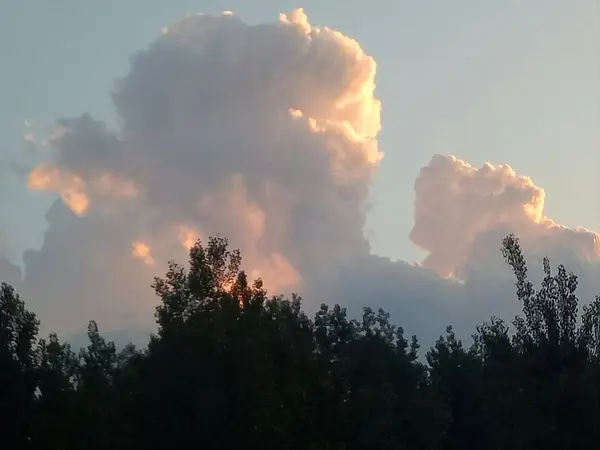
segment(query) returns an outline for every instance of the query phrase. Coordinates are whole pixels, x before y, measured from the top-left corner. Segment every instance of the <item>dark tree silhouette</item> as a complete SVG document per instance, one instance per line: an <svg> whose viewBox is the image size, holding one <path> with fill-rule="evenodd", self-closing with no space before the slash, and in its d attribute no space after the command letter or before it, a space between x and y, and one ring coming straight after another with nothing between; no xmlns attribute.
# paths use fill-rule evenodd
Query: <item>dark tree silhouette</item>
<svg viewBox="0 0 600 450"><path fill-rule="evenodd" d="M160 301L156 311L157 331L143 352L130 345L119 351L102 337L94 320L88 324L89 345L76 353L55 334L38 340L38 320L9 285L0 285L0 440L2 448L87 449L237 449L245 447L285 450L366 449L404 449L427 450L594 448L600 436L600 297L578 311L577 277L560 264L553 274L549 260L543 260L544 279L537 290L528 279L527 265L517 238L511 234L502 241L502 253L516 276L516 294L524 311L509 324L495 317L477 327L470 347L457 339L451 326L420 360L417 337L405 338L402 328L393 325L387 312L366 307L360 319L349 318L341 305L323 305L312 320L303 313L300 297L269 297L260 280L250 281L241 268L241 252L229 249L226 238L212 238L204 245L199 241L191 250L187 268L171 262L165 277L156 279L153 286Z"/></svg>
<svg viewBox="0 0 600 450"><path fill-rule="evenodd" d="M26 309L24 303L9 285L3 282L0 286L0 415L2 422L1 438L8 448L24 448L30 446L30 430L35 404L36 376L36 357L34 349L37 336L39 323L34 314Z"/></svg>

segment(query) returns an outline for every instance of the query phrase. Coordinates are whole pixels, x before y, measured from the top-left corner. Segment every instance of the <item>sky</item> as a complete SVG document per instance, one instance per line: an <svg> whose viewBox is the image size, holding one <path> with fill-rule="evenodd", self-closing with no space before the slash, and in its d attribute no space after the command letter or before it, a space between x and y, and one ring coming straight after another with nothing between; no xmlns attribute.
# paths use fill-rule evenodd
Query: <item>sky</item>
<svg viewBox="0 0 600 450"><path fill-rule="evenodd" d="M186 14L200 12L217 15L228 9L248 25L273 22L296 7L303 7L311 24L332 28L355 40L376 63L375 96L381 103L381 129L376 138L383 158L369 177L367 202L370 206L364 230L373 254L413 263L422 261L433 244L416 245L410 236L415 224L415 180L435 154L451 155L477 168L486 162L509 165L520 175L528 176L545 191L544 215L562 225L600 230L600 69L599 8L595 0L541 0L493 2L425 0L417 2L347 1L237 1L130 0L25 2L0 0L0 52L5 56L0 81L0 157L5 161L0 200L9 213L0 218L3 233L0 248L14 263L20 264L24 249L41 249L47 226L45 215L57 192L30 191L12 160L28 157L33 151L22 136L45 134L57 119L87 112L115 128L128 121L117 114L110 95L116 79L129 74L131 56L148 48L165 27L184 18ZM456 163L453 170L459 174L463 167Z"/></svg>

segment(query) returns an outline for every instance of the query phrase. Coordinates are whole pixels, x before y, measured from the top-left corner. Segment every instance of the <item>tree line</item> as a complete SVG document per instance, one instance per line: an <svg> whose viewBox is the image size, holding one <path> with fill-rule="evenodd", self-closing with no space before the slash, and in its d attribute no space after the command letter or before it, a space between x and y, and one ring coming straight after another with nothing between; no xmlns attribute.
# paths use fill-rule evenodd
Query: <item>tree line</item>
<svg viewBox="0 0 600 450"><path fill-rule="evenodd" d="M303 312L300 297L268 296L259 279L251 283L241 269L241 252L229 249L225 238L212 238L204 245L199 241L191 250L187 269L171 261L164 277L156 278L153 286L160 301L156 309L157 334L150 336L147 348L139 350L130 344L120 351L102 337L95 322L88 323L89 345L76 352L54 334L46 338L38 338L39 321L11 286L3 283L0 290L0 449L226 449L255 448L285 450L417 449L421 450L594 449L600 437L600 298L578 310L577 277L560 265L554 273L545 258L543 281L537 290L527 278L527 266L517 238L511 234L502 241L502 251L516 278L516 294L522 304L522 313L511 324L495 318L478 326L469 347L456 338L451 326L421 358L417 337L405 337L402 328L393 325L387 312L366 307L360 319L350 319L342 306L322 306L312 319Z"/></svg>

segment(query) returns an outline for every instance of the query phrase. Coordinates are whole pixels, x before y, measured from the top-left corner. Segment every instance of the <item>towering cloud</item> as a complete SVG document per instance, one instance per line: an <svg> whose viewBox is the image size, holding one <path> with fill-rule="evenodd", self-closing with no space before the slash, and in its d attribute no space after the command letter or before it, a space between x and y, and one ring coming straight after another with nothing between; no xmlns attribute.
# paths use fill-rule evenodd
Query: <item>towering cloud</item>
<svg viewBox="0 0 600 450"><path fill-rule="evenodd" d="M544 191L506 166L483 165L479 170L453 157L435 155L415 182L415 225L410 238L429 254L419 267L371 255L363 231L370 183L382 156L376 140L380 127L380 101L374 96L376 64L355 41L337 31L311 25L300 8L272 23L249 26L229 12L219 16L193 15L169 27L146 49L133 57L129 74L117 80L112 95L121 128L114 130L88 115L60 120L47 143L51 151L28 174L29 189L56 192L60 197L47 214L49 228L42 249L26 251L24 278L19 290L39 314L45 328L71 332L83 329L88 319L96 319L104 331L150 327L155 300L149 286L153 275L161 274L168 259L186 260L186 251L196 239L221 233L243 251L246 269L254 277L261 276L271 292L295 290L305 294L309 307L320 301L344 303L354 311L365 303L386 308L409 330L431 339L447 324L482 320L492 314L511 316L518 310L507 268L503 265L499 247L503 233L516 231L532 255L550 254L597 271L598 235L588 230L563 228L544 216Z"/></svg>
<svg viewBox="0 0 600 450"><path fill-rule="evenodd" d="M35 286L30 297L43 296L49 310L54 310L58 298L89 305L91 294L84 294L98 278L114 276L115 265L127 260L124 277L141 270L135 259L147 267L182 254L194 237L222 233L243 250L248 271L254 276L261 276L271 291L301 287L330 268L369 250L362 233L369 183L381 156L375 139L380 128L380 103L374 96L375 62L351 39L334 30L311 26L301 8L273 23L249 27L229 12L220 16L192 15L168 28L148 49L134 56L130 73L116 82L113 99L123 127L114 131L88 115L60 120L51 140L52 158L42 162L29 173L29 188L57 192L72 214L55 206L44 248L27 254L26 284ZM102 296L115 297L113 305L108 298L93 300L96 310L108 304L118 312L131 302L120 292L106 293L122 285L114 279L99 290ZM77 276L65 277L66 246ZM66 291L73 284L81 287L76 296ZM65 285L47 287L62 278Z"/></svg>

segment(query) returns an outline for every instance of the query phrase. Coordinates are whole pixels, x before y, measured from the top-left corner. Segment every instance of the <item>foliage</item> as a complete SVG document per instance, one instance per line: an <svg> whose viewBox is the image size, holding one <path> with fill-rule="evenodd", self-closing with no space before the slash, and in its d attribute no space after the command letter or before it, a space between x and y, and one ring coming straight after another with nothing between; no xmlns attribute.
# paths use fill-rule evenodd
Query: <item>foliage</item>
<svg viewBox="0 0 600 450"><path fill-rule="evenodd" d="M240 252L229 250L226 238L211 238L205 246L200 241L191 249L188 268L171 262L164 278L156 278L153 286L160 301L156 310L157 332L143 352L130 345L120 351L102 337L95 322L88 323L89 346L76 353L55 334L38 340L38 320L8 284L0 287L0 402L3 448L93 449L159 449L184 448L235 449L247 446L259 448L316 450L333 449L483 449L592 448L600 435L600 297L584 307L578 316L577 277L560 265L554 274L547 259L543 259L544 278L538 290L528 279L527 266L517 238L511 234L503 240L502 251L516 278L516 293L524 312L509 325L496 317L478 327L471 346L466 348L450 326L421 360L416 337L406 338L402 329L393 325L387 312L366 307L361 319L351 319L340 305L323 305L312 320L302 310L300 297L269 297L260 280L251 283L242 269Z"/></svg>

